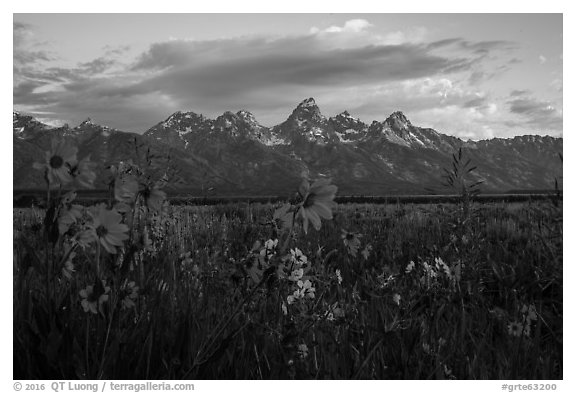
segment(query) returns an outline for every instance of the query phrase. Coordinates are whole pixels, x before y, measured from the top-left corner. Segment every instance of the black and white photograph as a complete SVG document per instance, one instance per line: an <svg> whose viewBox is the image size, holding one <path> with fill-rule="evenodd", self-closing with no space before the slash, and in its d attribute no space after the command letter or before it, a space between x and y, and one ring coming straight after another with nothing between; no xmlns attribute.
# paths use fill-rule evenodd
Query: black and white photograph
<svg viewBox="0 0 576 393"><path fill-rule="evenodd" d="M13 13L13 169L12 360L14 381L73 381L59 392L91 387L81 381L178 381L181 391L193 391L198 380L445 380L510 380L510 385L494 384L494 391L512 392L516 383L532 381L538 390L553 390L564 380L563 195L563 13L422 13L332 13L327 5L326 12L270 13L249 12L207 13L181 12L133 13Z"/></svg>

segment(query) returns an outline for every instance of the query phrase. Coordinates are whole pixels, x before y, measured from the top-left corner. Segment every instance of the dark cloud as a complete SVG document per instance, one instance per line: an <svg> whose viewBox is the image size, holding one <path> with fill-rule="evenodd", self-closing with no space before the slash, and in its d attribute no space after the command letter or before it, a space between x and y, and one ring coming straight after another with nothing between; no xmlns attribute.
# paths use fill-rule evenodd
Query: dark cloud
<svg viewBox="0 0 576 393"><path fill-rule="evenodd" d="M427 45L427 48L431 50L434 49L443 48L458 43L463 42L463 38L449 38L451 39L446 39L433 42L432 42Z"/></svg>
<svg viewBox="0 0 576 393"><path fill-rule="evenodd" d="M89 62L79 64L81 71L80 72L91 74L99 74L109 69L117 63L116 60L104 57L100 57Z"/></svg>
<svg viewBox="0 0 576 393"><path fill-rule="evenodd" d="M191 96L201 97L204 102L210 101L214 103L237 102L250 92L259 91L282 91L290 87L298 86L302 88L310 86L340 88L351 86L372 85L463 71L469 69L475 60L461 56L450 57L433 54L427 45L374 45L357 48L326 50L312 35L272 40L261 38L200 42L172 41L153 45L131 66L134 71L155 71L153 75L144 79L139 85L130 85L127 90L137 93L157 91L167 94L184 103L192 103Z"/></svg>
<svg viewBox="0 0 576 393"><path fill-rule="evenodd" d="M104 51L106 56L116 56L121 55L127 52L131 49L131 46L129 45L114 46L110 45L106 45L102 48Z"/></svg>
<svg viewBox="0 0 576 393"><path fill-rule="evenodd" d="M14 23L13 21L13 40L14 46L21 45L27 38L30 34L30 26L27 24L15 21Z"/></svg>
<svg viewBox="0 0 576 393"><path fill-rule="evenodd" d="M477 97L462 104L463 109L464 108L481 108L485 106L486 104L487 99L484 97Z"/></svg>
<svg viewBox="0 0 576 393"><path fill-rule="evenodd" d="M513 97L515 97L522 96L530 94L530 91L528 90L513 90L510 92L510 96Z"/></svg>
<svg viewBox="0 0 576 393"><path fill-rule="evenodd" d="M19 104L17 103L36 104L42 102L38 94L32 93L38 88L45 85L43 82L34 80L25 80L21 82L16 84L13 89L13 95L14 103ZM29 100L32 96L35 100Z"/></svg>
<svg viewBox="0 0 576 393"><path fill-rule="evenodd" d="M562 130L563 124L563 117L562 112L555 108L551 102L541 100L521 94L508 102L511 113L519 115L523 120L526 125L539 128L545 130Z"/></svg>
<svg viewBox="0 0 576 393"><path fill-rule="evenodd" d="M511 41L500 40L484 41L478 41L474 42L465 40L462 38L449 38L429 43L426 47L431 50L435 49L452 47L453 48L462 49L469 53L480 55L483 55L495 50L509 50L518 48L517 44Z"/></svg>
<svg viewBox="0 0 576 393"><path fill-rule="evenodd" d="M13 59L14 67L17 68L25 66L30 66L36 63L49 61L55 59L54 55L47 51L33 49L34 43L35 45L33 31L31 26L27 24L19 22L13 22Z"/></svg>
<svg viewBox="0 0 576 393"><path fill-rule="evenodd" d="M462 41L459 43L460 47L464 49L480 55L489 53L490 51L497 50L510 50L515 49L519 46L511 41L497 40L493 40L491 41L482 41L478 42Z"/></svg>
<svg viewBox="0 0 576 393"><path fill-rule="evenodd" d="M469 77L468 81L470 85L477 85L484 82L500 76L511 69L508 65L501 65L489 71L483 69L472 71Z"/></svg>

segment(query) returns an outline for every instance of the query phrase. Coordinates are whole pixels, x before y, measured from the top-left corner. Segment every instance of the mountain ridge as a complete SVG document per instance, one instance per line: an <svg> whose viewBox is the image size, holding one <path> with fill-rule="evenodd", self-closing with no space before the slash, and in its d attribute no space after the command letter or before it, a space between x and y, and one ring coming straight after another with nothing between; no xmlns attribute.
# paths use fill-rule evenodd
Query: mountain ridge
<svg viewBox="0 0 576 393"><path fill-rule="evenodd" d="M354 117L346 110L334 116L324 117L314 99L310 97L300 102L282 123L271 127L262 126L252 113L244 109L236 112L226 111L215 119L193 112L177 111L141 134L130 133L97 124L88 118L76 127L50 127L27 115L14 111L14 188L28 188L39 179L31 171L31 158L26 149L40 154L49 147L48 140L54 137L73 139L79 146L79 153L91 154L103 169L115 160L127 160L134 154L120 146L131 141L147 145L158 154L170 154L180 167L184 186L188 186L191 191L210 188L221 194L263 194L292 192L303 176L332 178L343 193L378 195L399 192L414 192L439 185L442 181L442 168L449 168L452 154L461 147L479 168L472 178L483 180L486 191L499 191L505 189L539 189L552 187L555 178L562 175L562 164L557 155L562 152L563 139L549 136L530 135L474 141L467 141L427 128L414 126L402 111L395 111L382 121L373 120L369 125ZM103 184L100 176L96 184Z"/></svg>

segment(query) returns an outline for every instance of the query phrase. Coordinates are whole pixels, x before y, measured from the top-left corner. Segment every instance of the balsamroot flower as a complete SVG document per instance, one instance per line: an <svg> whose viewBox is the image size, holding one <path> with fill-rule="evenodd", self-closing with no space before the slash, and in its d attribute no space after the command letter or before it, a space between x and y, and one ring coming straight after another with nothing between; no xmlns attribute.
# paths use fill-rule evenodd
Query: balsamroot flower
<svg viewBox="0 0 576 393"><path fill-rule="evenodd" d="M77 153L77 147L71 145L63 141L58 142L54 138L51 143L51 150L45 153L45 163L34 163L33 168L40 170L44 170L45 177L50 186L63 185L70 183L73 179L69 169L76 165L77 161L76 157Z"/></svg>
<svg viewBox="0 0 576 393"><path fill-rule="evenodd" d="M120 247L123 245L123 241L128 239L129 237L127 233L129 229L127 225L121 223L122 217L115 209L110 210L106 209L104 205L102 205L97 212L97 214L94 218L93 223L93 227L97 238L101 245L111 254L116 254L116 247Z"/></svg>
<svg viewBox="0 0 576 393"><path fill-rule="evenodd" d="M110 287L107 287L105 281L97 280L96 285L90 285L80 291L79 293L82 299L81 304L85 312L90 312L96 315L98 312L103 313L102 307L104 303L108 300L109 296Z"/></svg>
<svg viewBox="0 0 576 393"><path fill-rule="evenodd" d="M121 302L123 308L127 309L131 308L135 306L135 301L138 297L138 292L139 288L133 280L124 284L122 289L124 296Z"/></svg>
<svg viewBox="0 0 576 393"><path fill-rule="evenodd" d="M508 331L509 335L513 336L518 337L522 335L523 327L521 323L517 322L512 322L508 324Z"/></svg>
<svg viewBox="0 0 576 393"><path fill-rule="evenodd" d="M321 226L321 219L329 220L332 219L332 210L336 205L334 198L337 191L337 187L330 184L330 180L324 179L318 179L311 186L308 181L304 180L300 187L299 192L304 201L299 206L298 215L302 217L304 230L307 233L309 222L311 222L315 229L319 230Z"/></svg>
<svg viewBox="0 0 576 393"><path fill-rule="evenodd" d="M535 306L532 304L528 306L525 303L521 309L521 313L523 314L523 321L528 323L528 324L532 321L536 321L538 318Z"/></svg>
<svg viewBox="0 0 576 393"><path fill-rule="evenodd" d="M360 239L362 236L361 234L345 231L347 230L342 229L342 233L341 237L345 246L347 249L348 253L354 257L356 257L360 246Z"/></svg>
<svg viewBox="0 0 576 393"><path fill-rule="evenodd" d="M84 249L90 244L94 242L97 238L95 232L93 228L86 224L87 225L82 225L78 232L74 236L72 240L76 243L82 248Z"/></svg>

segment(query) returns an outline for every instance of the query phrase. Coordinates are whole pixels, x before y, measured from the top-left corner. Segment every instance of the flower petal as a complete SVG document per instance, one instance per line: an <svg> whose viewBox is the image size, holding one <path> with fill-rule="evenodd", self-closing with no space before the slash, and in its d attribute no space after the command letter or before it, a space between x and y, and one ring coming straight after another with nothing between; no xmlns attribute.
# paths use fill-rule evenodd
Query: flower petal
<svg viewBox="0 0 576 393"><path fill-rule="evenodd" d="M326 220L330 220L333 218L331 209L324 204L322 203L315 203L311 208L322 218Z"/></svg>
<svg viewBox="0 0 576 393"><path fill-rule="evenodd" d="M310 207L307 211L309 218L313 225L316 230L319 230L321 226L321 220L319 216L316 212L316 211L311 208Z"/></svg>

